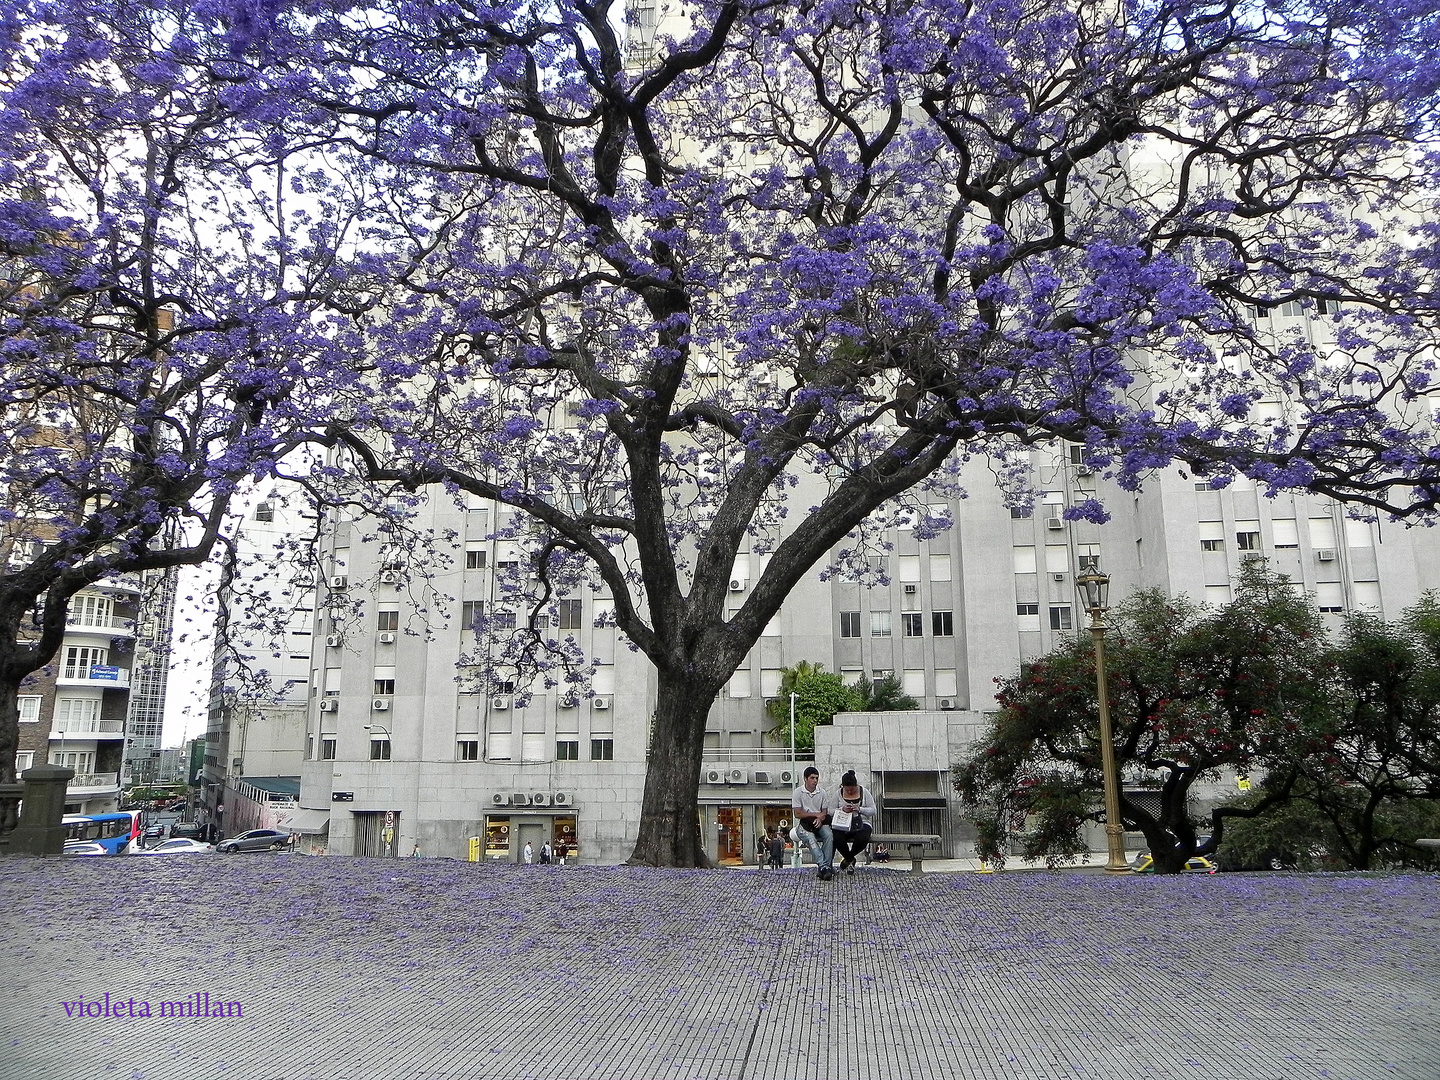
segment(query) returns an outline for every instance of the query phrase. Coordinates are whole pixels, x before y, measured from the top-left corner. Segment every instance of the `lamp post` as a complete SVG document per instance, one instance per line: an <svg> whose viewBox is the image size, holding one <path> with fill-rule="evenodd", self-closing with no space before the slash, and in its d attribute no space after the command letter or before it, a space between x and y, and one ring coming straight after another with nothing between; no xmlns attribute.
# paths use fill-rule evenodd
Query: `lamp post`
<svg viewBox="0 0 1440 1080"><path fill-rule="evenodd" d="M792 691L789 696L790 704L790 757L792 786L797 773L796 748L795 711L797 693ZM799 868L801 864L801 859L798 839L793 843L792 868ZM793 831L797 823L793 819L793 794L792 797L792 805L791 826Z"/></svg>
<svg viewBox="0 0 1440 1080"><path fill-rule="evenodd" d="M1123 850L1123 827L1120 810L1119 785L1115 761L1109 708L1104 646L1105 627L1101 620L1107 606L1109 577L1099 570L1098 564L1092 563L1089 568L1076 577L1076 586L1085 609L1091 617L1090 628L1094 645L1106 822L1105 827L1108 853L1107 872L1129 872Z"/></svg>

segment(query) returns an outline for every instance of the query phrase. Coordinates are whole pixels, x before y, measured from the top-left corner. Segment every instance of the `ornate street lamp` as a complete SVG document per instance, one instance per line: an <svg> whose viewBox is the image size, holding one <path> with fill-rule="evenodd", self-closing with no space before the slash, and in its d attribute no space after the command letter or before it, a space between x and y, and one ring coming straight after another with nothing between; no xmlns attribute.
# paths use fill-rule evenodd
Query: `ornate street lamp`
<svg viewBox="0 0 1440 1080"><path fill-rule="evenodd" d="M1109 709L1104 647L1105 627L1101 620L1108 607L1109 577L1100 571L1097 563L1092 561L1084 571L1075 578L1083 606L1092 619L1090 628L1094 644L1106 821L1105 826L1108 853L1107 872L1129 872L1123 850L1123 827L1120 810L1119 787L1115 761Z"/></svg>

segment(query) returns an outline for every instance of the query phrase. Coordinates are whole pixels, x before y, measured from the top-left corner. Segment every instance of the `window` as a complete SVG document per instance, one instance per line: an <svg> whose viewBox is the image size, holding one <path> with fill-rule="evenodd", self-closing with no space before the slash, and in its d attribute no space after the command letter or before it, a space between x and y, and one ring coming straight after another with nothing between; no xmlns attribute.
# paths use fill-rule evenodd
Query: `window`
<svg viewBox="0 0 1440 1080"><path fill-rule="evenodd" d="M923 615L919 613L903 613L902 617L903 635L909 638L923 637Z"/></svg>
<svg viewBox="0 0 1440 1080"><path fill-rule="evenodd" d="M479 740L457 740L457 761L479 761Z"/></svg>
<svg viewBox="0 0 1440 1080"><path fill-rule="evenodd" d="M1256 531L1236 532L1237 549L1241 551L1261 551L1260 533Z"/></svg>
<svg viewBox="0 0 1440 1080"><path fill-rule="evenodd" d="M1020 603L1016 605L1017 616L1034 616L1038 617L1039 609L1038 603Z"/></svg>
<svg viewBox="0 0 1440 1080"><path fill-rule="evenodd" d="M579 760L579 748L580 744L578 740L558 740L556 744L556 760Z"/></svg>
<svg viewBox="0 0 1440 1080"><path fill-rule="evenodd" d="M494 624L497 629L506 630L513 630L516 626L516 613L512 611L495 612L494 619Z"/></svg>
<svg viewBox="0 0 1440 1080"><path fill-rule="evenodd" d="M1049 608L1050 629L1055 630L1072 630L1072 608L1068 605L1056 605Z"/></svg>
<svg viewBox="0 0 1440 1080"><path fill-rule="evenodd" d="M462 603L461 620L461 628L466 631L475 629L477 621L483 613L483 601L466 601Z"/></svg>
<svg viewBox="0 0 1440 1080"><path fill-rule="evenodd" d="M72 752L64 752L55 750L50 753L49 764L70 768L75 772L76 776L87 775L94 772L94 763L95 755L94 751Z"/></svg>
<svg viewBox="0 0 1440 1080"><path fill-rule="evenodd" d="M372 737L370 748L370 760L391 760L391 743L388 737Z"/></svg>
<svg viewBox="0 0 1440 1080"><path fill-rule="evenodd" d="M841 627L840 634L842 638L860 638L860 611L843 611L840 613Z"/></svg>
<svg viewBox="0 0 1440 1080"><path fill-rule="evenodd" d="M953 619L953 611L934 611L932 615L932 637L949 637L954 636Z"/></svg>
<svg viewBox="0 0 1440 1080"><path fill-rule="evenodd" d="M558 620L558 628L562 630L575 630L581 628L582 608L582 601L578 599L562 599L557 602Z"/></svg>
<svg viewBox="0 0 1440 1080"><path fill-rule="evenodd" d="M98 730L100 700L93 698L78 698L62 697L56 700L55 710L56 728L62 732L92 732Z"/></svg>
<svg viewBox="0 0 1440 1080"><path fill-rule="evenodd" d="M33 767L34 757L34 751L23 751L16 754L16 762L15 767L17 775Z"/></svg>
<svg viewBox="0 0 1440 1080"><path fill-rule="evenodd" d="M89 679L91 675L90 668L105 665L108 657L108 650L101 647L71 646L66 648L66 655L62 674L65 679Z"/></svg>
<svg viewBox="0 0 1440 1080"><path fill-rule="evenodd" d="M466 551L466 561L465 568L469 570L484 569L487 564L487 552L483 549L470 549Z"/></svg>
<svg viewBox="0 0 1440 1080"><path fill-rule="evenodd" d="M273 504L267 501L263 501L256 505L255 516L255 521L266 522L273 522L274 518L274 508Z"/></svg>
<svg viewBox="0 0 1440 1080"><path fill-rule="evenodd" d="M42 696L21 696L18 700L20 723L34 723L39 721Z"/></svg>
<svg viewBox="0 0 1440 1080"><path fill-rule="evenodd" d="M1029 506L1012 506L1010 509L1010 515L1012 519L1030 519L1033 515L1033 508Z"/></svg>
<svg viewBox="0 0 1440 1080"><path fill-rule="evenodd" d="M392 678L376 678L373 683L374 688L372 693L376 696L393 696L395 692L395 680Z"/></svg>
<svg viewBox="0 0 1440 1080"><path fill-rule="evenodd" d="M889 611L872 611L870 620L871 636L886 637L891 636L891 623Z"/></svg>
<svg viewBox="0 0 1440 1080"><path fill-rule="evenodd" d="M336 760L336 738L322 738L321 743L321 760Z"/></svg>
<svg viewBox="0 0 1440 1080"><path fill-rule="evenodd" d="M387 611L383 610L377 612L377 630L382 631L397 631L399 623L399 610Z"/></svg>
<svg viewBox="0 0 1440 1080"><path fill-rule="evenodd" d="M1224 550L1224 543L1223 539L1203 539L1200 541L1202 550L1212 552Z"/></svg>
<svg viewBox="0 0 1440 1080"><path fill-rule="evenodd" d="M613 738L591 738L591 760L613 760Z"/></svg>
<svg viewBox="0 0 1440 1080"><path fill-rule="evenodd" d="M1294 519L1276 519L1271 522L1273 546L1278 550L1298 548L1298 522Z"/></svg>

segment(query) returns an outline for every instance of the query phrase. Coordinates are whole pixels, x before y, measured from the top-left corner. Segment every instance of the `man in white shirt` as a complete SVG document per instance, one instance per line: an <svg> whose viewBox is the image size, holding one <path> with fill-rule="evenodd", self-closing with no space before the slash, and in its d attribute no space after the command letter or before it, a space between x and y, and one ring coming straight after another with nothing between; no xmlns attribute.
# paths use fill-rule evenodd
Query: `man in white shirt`
<svg viewBox="0 0 1440 1080"><path fill-rule="evenodd" d="M819 880L831 880L834 876L833 862L834 838L828 823L831 807L826 791L819 787L819 771L813 765L804 770L803 785L794 790L792 808L796 823L794 831L797 839L804 842L817 866Z"/></svg>

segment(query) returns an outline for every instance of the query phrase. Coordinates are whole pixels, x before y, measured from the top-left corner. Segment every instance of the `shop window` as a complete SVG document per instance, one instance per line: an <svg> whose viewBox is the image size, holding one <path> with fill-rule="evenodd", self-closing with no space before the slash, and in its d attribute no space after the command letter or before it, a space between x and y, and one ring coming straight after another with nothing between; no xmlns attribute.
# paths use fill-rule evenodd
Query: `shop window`
<svg viewBox="0 0 1440 1080"><path fill-rule="evenodd" d="M591 760L613 760L613 738L591 738Z"/></svg>
<svg viewBox="0 0 1440 1080"><path fill-rule="evenodd" d="M510 818L506 816L489 816L486 820L486 837L485 858L490 859L507 859L510 849Z"/></svg>
<svg viewBox="0 0 1440 1080"><path fill-rule="evenodd" d="M934 611L932 615L932 637L954 637L953 611Z"/></svg>

